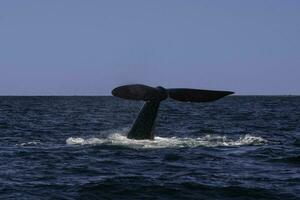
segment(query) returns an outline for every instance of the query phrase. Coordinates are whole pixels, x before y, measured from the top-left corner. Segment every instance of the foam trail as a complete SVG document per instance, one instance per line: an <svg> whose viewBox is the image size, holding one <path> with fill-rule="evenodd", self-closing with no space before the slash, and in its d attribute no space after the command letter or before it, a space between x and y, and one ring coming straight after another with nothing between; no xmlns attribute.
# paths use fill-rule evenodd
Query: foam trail
<svg viewBox="0 0 300 200"><path fill-rule="evenodd" d="M190 148L202 146L206 147L229 146L255 145L261 145L266 143L267 141L261 137L254 136L247 134L242 136L236 140L230 139L225 136L211 135L206 135L202 137L193 138L189 137L184 138L174 137L166 138L168 137L162 137L156 136L154 140L138 140L128 139L126 136L119 133L114 133L105 138L97 138L95 137L86 139L78 137L71 137L66 140L66 144L71 145L108 145L125 146L131 148L175 148L192 147Z"/></svg>

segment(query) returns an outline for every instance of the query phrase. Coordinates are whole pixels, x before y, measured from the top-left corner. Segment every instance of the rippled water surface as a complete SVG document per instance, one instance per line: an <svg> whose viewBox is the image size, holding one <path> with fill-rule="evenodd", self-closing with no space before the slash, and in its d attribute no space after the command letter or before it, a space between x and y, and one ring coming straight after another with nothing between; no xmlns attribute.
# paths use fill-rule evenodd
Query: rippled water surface
<svg viewBox="0 0 300 200"><path fill-rule="evenodd" d="M0 97L0 199L300 199L300 97L231 96L215 102L202 104L168 101L162 102L156 126L156 140L131 140L126 138L126 134L138 113L143 102L130 101L109 97Z"/></svg>

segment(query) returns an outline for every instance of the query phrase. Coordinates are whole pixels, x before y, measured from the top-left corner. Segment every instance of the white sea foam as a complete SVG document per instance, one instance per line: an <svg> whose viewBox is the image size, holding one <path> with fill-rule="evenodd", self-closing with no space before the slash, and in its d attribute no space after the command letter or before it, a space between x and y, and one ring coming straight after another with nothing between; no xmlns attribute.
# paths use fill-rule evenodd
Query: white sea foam
<svg viewBox="0 0 300 200"><path fill-rule="evenodd" d="M20 146L24 147L29 146L35 146L41 143L38 141L31 141L29 142L25 142L20 144L16 144L16 146Z"/></svg>
<svg viewBox="0 0 300 200"><path fill-rule="evenodd" d="M227 136L211 135L206 135L202 137L194 137L196 138L188 137L183 138L177 137L162 137L156 136L154 140L138 140L128 139L125 135L118 133L114 133L109 135L105 138L95 138L97 137L89 138L71 137L66 140L66 144L71 145L110 145L125 146L131 148L173 148L192 147L190 148L202 146L208 147L227 146L257 145L261 145L266 143L267 141L261 137L253 136L248 134L241 136L236 140L225 137Z"/></svg>

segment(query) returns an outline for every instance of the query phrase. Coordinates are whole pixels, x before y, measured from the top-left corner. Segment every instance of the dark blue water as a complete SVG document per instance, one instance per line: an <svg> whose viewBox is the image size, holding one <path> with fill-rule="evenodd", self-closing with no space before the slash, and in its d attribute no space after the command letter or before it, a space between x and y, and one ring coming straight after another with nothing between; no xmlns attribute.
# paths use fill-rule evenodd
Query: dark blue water
<svg viewBox="0 0 300 200"><path fill-rule="evenodd" d="M213 103L202 104L168 101L162 102L156 129L156 139L152 141L136 141L126 139L126 132L137 115L142 102L128 101L110 97L0 97L0 199L300 199L300 97L247 97L231 96Z"/></svg>

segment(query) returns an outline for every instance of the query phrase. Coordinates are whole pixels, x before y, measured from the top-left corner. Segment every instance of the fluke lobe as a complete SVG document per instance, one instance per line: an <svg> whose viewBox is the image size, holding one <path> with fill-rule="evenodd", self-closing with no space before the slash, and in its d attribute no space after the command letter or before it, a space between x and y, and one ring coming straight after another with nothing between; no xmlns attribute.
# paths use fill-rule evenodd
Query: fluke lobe
<svg viewBox="0 0 300 200"><path fill-rule="evenodd" d="M133 84L131 85L126 85L118 87L112 90L112 95L118 97L125 99L132 100L141 100L145 101L145 102L138 116L133 125L128 133L127 138L139 140L146 139L154 139L154 132L153 134L155 120L157 116L157 113L159 108L160 102L168 98L169 97L173 99L178 101L189 102L209 102L217 100L223 97L235 93L230 91L223 91L205 90L195 89L179 88L167 89L160 86L156 88L140 84Z"/></svg>

